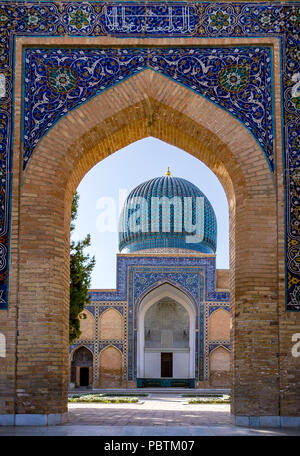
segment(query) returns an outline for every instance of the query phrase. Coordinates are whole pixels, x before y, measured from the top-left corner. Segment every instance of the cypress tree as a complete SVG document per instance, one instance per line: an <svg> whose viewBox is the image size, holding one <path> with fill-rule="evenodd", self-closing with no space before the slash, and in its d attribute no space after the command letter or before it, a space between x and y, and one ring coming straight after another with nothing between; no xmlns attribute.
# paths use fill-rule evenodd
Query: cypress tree
<svg viewBox="0 0 300 456"><path fill-rule="evenodd" d="M71 238L70 247L70 308L69 331L69 339L70 343L79 338L81 333L80 328L80 323L79 314L83 311L86 304L90 301L90 297L88 295L88 290L90 286L91 276L92 271L95 265L95 256L91 258L89 254L85 254L84 250L91 245L90 233L83 240L75 242ZM72 203L71 214L71 224L70 229L71 235L75 228L74 220L76 220L78 213L79 196L76 190Z"/></svg>

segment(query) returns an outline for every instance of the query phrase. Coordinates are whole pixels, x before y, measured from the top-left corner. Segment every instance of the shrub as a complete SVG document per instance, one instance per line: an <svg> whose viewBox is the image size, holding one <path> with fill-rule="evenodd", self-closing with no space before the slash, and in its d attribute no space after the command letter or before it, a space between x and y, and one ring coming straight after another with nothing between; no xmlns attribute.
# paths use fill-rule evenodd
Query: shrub
<svg viewBox="0 0 300 456"><path fill-rule="evenodd" d="M224 396L216 397L206 397L200 396L197 398L190 399L188 400L188 404L230 404L230 396L226 395L222 395Z"/></svg>
<svg viewBox="0 0 300 456"><path fill-rule="evenodd" d="M139 398L135 397L103 397L102 395L92 394L90 395L86 395L78 397L74 397L69 398L69 402L74 403L137 403Z"/></svg>

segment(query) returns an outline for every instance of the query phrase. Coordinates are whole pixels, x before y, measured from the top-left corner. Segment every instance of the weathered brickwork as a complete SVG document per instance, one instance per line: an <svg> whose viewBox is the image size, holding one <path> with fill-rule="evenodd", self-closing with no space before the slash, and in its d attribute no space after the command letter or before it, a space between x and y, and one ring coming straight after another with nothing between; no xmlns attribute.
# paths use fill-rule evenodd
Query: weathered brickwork
<svg viewBox="0 0 300 456"><path fill-rule="evenodd" d="M222 347L220 347L213 351L210 355L210 386L217 387L231 387L232 378L230 370L230 355L229 351Z"/></svg>
<svg viewBox="0 0 300 456"><path fill-rule="evenodd" d="M216 288L221 290L222 289L229 289L230 283L230 277L229 270L221 269L217 269L216 272Z"/></svg>
<svg viewBox="0 0 300 456"><path fill-rule="evenodd" d="M233 116L195 92L149 69L143 71L109 88L67 114L39 140L23 172L22 113L22 53L25 46L43 47L124 46L121 36L84 37L72 36L42 37L20 36L15 39L13 134L12 188L9 245L9 308L0 311L0 332L6 336L6 358L0 358L0 414L29 413L39 414L64 413L67 409L67 394L69 382L68 328L69 268L68 263L70 210L73 193L83 176L97 163L110 154L141 138L153 136L183 149L205 163L217 175L227 194L230 213L230 282L232 317L231 345L232 349L232 413L238 416L300 416L300 358L292 356L292 335L300 332L300 312L286 312L286 280L285 211L286 185L282 145L282 83L280 43L277 35L241 36L234 38L215 34L201 39L201 46L270 46L272 50L273 84L274 157L275 171L271 172L264 153L251 133ZM126 46L199 46L199 37L135 37L126 38Z"/></svg>
<svg viewBox="0 0 300 456"><path fill-rule="evenodd" d="M112 346L108 346L108 347L102 350L99 356L99 368L98 383L97 387L108 387L113 388L123 386L123 368L122 353L116 348Z"/></svg>

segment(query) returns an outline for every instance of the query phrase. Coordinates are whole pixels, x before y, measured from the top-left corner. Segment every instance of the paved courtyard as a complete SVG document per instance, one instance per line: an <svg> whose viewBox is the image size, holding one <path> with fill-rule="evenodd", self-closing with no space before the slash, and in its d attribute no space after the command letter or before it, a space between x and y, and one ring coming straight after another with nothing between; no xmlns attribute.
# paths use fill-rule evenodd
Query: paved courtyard
<svg viewBox="0 0 300 456"><path fill-rule="evenodd" d="M287 429L287 428L260 429L238 427L231 424L230 417L230 406L225 404L187 404L187 399L177 394L154 394L147 397L141 397L139 403L133 404L96 404L70 403L68 415L64 424L58 426L0 427L0 435L24 435L47 436L72 435L125 436L220 436L225 435L230 436L239 435L250 436L267 435L271 436L278 435L300 435L300 428Z"/></svg>
<svg viewBox="0 0 300 456"><path fill-rule="evenodd" d="M224 404L206 404L187 405L187 399L176 395L155 395L148 397L141 397L139 403L131 404L96 404L70 403L68 416L66 424L81 424L96 425L123 426L129 425L134 426L189 426L230 424L230 405Z"/></svg>

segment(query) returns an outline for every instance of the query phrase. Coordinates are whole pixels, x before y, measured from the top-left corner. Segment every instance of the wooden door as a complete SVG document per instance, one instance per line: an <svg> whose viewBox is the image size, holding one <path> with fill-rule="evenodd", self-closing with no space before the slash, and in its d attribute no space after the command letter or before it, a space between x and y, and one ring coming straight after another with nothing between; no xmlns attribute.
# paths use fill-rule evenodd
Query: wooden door
<svg viewBox="0 0 300 456"><path fill-rule="evenodd" d="M173 353L167 352L163 353L161 353L161 377L173 377Z"/></svg>

